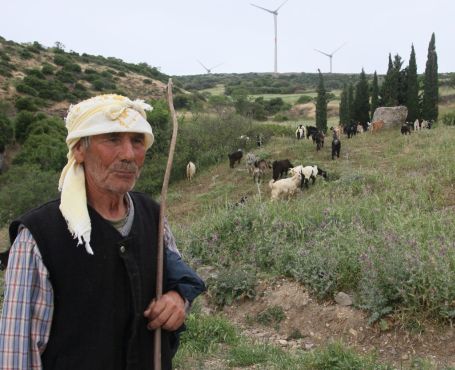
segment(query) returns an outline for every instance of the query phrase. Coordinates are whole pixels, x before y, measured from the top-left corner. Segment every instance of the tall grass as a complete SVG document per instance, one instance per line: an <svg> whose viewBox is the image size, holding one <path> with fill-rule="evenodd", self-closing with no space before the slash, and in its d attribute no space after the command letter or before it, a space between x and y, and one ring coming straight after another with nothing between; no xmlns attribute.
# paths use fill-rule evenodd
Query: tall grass
<svg viewBox="0 0 455 370"><path fill-rule="evenodd" d="M261 273L290 276L303 283L321 299L331 298L337 292L342 290L352 293L357 305L370 311L372 321L391 312L399 312L409 319L435 319L452 323L455 318L455 164L453 160L455 153L455 129L441 127L404 137L395 130L386 130L377 135L368 134L349 140L343 140L344 158L337 162L328 162L326 154L313 152L303 155L301 147L290 142L285 151L297 158L306 158L305 163L319 159L318 163L329 171L331 181L325 182L318 180L316 184L290 201L271 202L267 199L252 201L245 207L225 207L209 209L185 235L178 235L184 250L202 263L227 268L252 268Z"/></svg>

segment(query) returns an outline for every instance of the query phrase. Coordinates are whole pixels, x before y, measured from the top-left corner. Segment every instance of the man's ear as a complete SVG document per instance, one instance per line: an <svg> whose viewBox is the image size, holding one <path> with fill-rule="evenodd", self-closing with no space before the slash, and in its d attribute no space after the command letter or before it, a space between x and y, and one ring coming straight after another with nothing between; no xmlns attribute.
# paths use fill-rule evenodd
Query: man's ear
<svg viewBox="0 0 455 370"><path fill-rule="evenodd" d="M81 138L75 145L72 150L76 161L78 164L82 164L84 162L85 156L86 147L83 144L82 139Z"/></svg>

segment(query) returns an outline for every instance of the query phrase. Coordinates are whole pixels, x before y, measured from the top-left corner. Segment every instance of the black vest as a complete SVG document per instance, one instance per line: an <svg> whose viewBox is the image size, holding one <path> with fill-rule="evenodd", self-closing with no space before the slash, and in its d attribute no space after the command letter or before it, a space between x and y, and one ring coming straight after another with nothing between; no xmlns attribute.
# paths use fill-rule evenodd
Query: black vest
<svg viewBox="0 0 455 370"><path fill-rule="evenodd" d="M54 311L49 341L42 357L44 370L149 370L153 368L153 333L147 330L143 312L155 295L157 235L159 214L159 206L143 194L132 192L131 196L134 203L134 220L130 234L125 238L108 222L89 206L89 213L92 226L91 245L95 255L89 255L82 244L77 247L77 239L73 239L68 230L67 225L59 209L59 200L55 200L29 212L10 225L10 236L12 240L16 237L19 225L24 224L31 232L37 243L45 265L48 270L54 294ZM171 369L171 359L168 332L162 330L162 369Z"/></svg>

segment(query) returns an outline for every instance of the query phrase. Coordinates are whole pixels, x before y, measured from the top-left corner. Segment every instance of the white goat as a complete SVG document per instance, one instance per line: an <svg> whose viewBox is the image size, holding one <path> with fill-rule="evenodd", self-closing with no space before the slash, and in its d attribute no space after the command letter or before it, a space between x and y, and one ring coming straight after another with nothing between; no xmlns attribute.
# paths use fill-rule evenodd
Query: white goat
<svg viewBox="0 0 455 370"><path fill-rule="evenodd" d="M311 178L313 185L314 183L317 175L319 175L326 179L327 175L327 172L317 167L316 165L312 166L304 166L300 165L295 167L294 167L289 170L289 174L293 176L298 173L302 174L303 178L303 180L301 184L302 189L304 184L307 188L308 186L309 181Z"/></svg>
<svg viewBox="0 0 455 370"><path fill-rule="evenodd" d="M250 152L246 154L246 166L250 174L253 173L255 166L255 162L259 160L259 159L254 153Z"/></svg>
<svg viewBox="0 0 455 370"><path fill-rule="evenodd" d="M273 179L269 181L269 186L271 189L271 200L275 200L282 196L288 199L293 196L296 191L300 186L302 178L302 173L297 173L292 177L283 179L275 181Z"/></svg>
<svg viewBox="0 0 455 370"><path fill-rule="evenodd" d="M186 168L186 176L189 181L191 181L194 176L196 172L196 167L194 163L190 161L187 165Z"/></svg>

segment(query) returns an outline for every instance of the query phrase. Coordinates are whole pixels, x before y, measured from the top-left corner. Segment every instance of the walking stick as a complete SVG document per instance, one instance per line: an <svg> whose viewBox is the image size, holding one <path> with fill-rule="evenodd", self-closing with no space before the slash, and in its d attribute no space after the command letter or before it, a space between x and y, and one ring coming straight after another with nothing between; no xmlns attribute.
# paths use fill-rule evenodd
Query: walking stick
<svg viewBox="0 0 455 370"><path fill-rule="evenodd" d="M164 233L164 221L166 205L166 200L169 181L173 160L176 142L178 128L178 124L173 103L172 88L172 80L170 77L167 87L167 98L173 124L173 129L167 164L163 181L160 200L160 209L159 220L158 239L157 263L156 276L156 299L158 299L162 296L163 284L163 267ZM157 328L154 333L154 370L161 370L161 328Z"/></svg>

